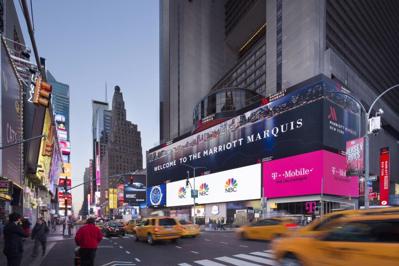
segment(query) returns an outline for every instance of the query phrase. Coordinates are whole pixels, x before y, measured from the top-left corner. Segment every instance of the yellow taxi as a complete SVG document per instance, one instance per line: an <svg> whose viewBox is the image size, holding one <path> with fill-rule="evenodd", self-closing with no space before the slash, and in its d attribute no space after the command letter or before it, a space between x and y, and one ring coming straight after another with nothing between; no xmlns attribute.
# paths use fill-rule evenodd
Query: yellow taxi
<svg viewBox="0 0 399 266"><path fill-rule="evenodd" d="M129 234L135 234L135 229L137 225L137 221L135 220L131 220L125 224L124 227L125 232Z"/></svg>
<svg viewBox="0 0 399 266"><path fill-rule="evenodd" d="M299 265L303 266L322 265L332 265L336 266L351 265L356 265L369 266L376 265L393 266L399 264L399 214L387 214L383 215L375 214L373 215L362 215L349 217L341 219L331 228L318 235L284 238L274 241L272 247L277 260L282 265L288 265L292 266Z"/></svg>
<svg viewBox="0 0 399 266"><path fill-rule="evenodd" d="M379 208L363 210L347 210L336 212L330 213L325 215L321 218L315 220L307 226L301 228L293 233L292 235L297 236L309 236L319 234L327 230L332 227L337 223L338 223L340 219L346 218L354 216L365 215L393 214L399 214L399 207L389 207L387 208Z"/></svg>
<svg viewBox="0 0 399 266"><path fill-rule="evenodd" d="M178 223L181 233L181 236L184 237L196 237L200 235L200 226L196 224L192 224L192 223L185 220L181 220L176 222Z"/></svg>
<svg viewBox="0 0 399 266"><path fill-rule="evenodd" d="M243 239L264 240L270 240L286 235L288 231L297 227L297 225L292 219L288 218L269 218L267 219L262 219L250 224L242 226L236 231L237 235Z"/></svg>
<svg viewBox="0 0 399 266"><path fill-rule="evenodd" d="M175 219L170 217L150 217L152 218L147 218L142 221L136 228L136 241L143 240L147 241L148 244L153 245L156 241L163 240L171 240L174 242L180 238L181 234L179 226Z"/></svg>

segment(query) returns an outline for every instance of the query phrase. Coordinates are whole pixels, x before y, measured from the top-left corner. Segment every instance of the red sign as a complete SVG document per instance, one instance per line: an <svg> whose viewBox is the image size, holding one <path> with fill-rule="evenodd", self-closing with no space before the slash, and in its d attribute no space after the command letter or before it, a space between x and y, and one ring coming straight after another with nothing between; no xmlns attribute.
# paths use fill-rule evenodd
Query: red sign
<svg viewBox="0 0 399 266"><path fill-rule="evenodd" d="M59 178L59 185L58 183L59 187L60 187L64 188L65 184L65 178ZM67 188L70 189L71 187L71 181L72 181L71 179L67 179Z"/></svg>
<svg viewBox="0 0 399 266"><path fill-rule="evenodd" d="M373 199L377 198L377 193L375 192L370 192L369 195L369 199Z"/></svg>
<svg viewBox="0 0 399 266"><path fill-rule="evenodd" d="M389 149L387 146L386 148L382 148L380 151L380 205L384 206L389 204Z"/></svg>

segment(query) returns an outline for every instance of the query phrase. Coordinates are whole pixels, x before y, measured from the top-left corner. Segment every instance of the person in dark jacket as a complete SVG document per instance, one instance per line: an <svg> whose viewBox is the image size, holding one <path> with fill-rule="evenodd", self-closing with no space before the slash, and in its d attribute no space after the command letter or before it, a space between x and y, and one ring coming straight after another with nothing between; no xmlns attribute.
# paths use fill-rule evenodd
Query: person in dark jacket
<svg viewBox="0 0 399 266"><path fill-rule="evenodd" d="M32 231L32 233L31 237L34 241L34 246L33 250L32 257L36 257L38 252L39 245L43 246L42 247L42 256L44 256L46 252L46 247L47 237L49 230L49 229L44 219L42 218L43 217L39 218Z"/></svg>
<svg viewBox="0 0 399 266"><path fill-rule="evenodd" d="M103 236L99 228L95 224L95 218L88 218L86 224L78 230L76 234L75 239L76 244L80 247L79 252L81 266L94 266L94 262L97 248L99 244L103 237Z"/></svg>
<svg viewBox="0 0 399 266"><path fill-rule="evenodd" d="M28 218L23 218L21 219L22 227L22 228L27 236L31 235L30 234L31 223L30 222Z"/></svg>
<svg viewBox="0 0 399 266"><path fill-rule="evenodd" d="M3 252L7 258L7 266L20 266L23 254L23 243L22 239L28 236L23 230L19 224L21 219L21 215L17 213L11 213L9 216L9 220L8 224L4 227L4 247Z"/></svg>

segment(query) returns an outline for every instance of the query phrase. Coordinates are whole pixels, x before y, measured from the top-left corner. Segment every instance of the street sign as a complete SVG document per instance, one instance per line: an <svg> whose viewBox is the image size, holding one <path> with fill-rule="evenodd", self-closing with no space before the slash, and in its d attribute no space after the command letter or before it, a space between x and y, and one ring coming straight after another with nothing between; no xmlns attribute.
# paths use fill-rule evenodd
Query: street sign
<svg viewBox="0 0 399 266"><path fill-rule="evenodd" d="M192 189L191 192L191 198L198 198L198 190L196 189Z"/></svg>

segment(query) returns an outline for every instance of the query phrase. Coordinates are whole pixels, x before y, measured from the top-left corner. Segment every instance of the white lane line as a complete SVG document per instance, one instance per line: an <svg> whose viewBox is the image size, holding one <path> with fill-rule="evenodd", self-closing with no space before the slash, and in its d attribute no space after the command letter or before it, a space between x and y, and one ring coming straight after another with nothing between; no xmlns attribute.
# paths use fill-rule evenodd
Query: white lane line
<svg viewBox="0 0 399 266"><path fill-rule="evenodd" d="M250 254L263 257L274 259L275 258L274 254L262 252L254 252L250 253Z"/></svg>
<svg viewBox="0 0 399 266"><path fill-rule="evenodd" d="M205 241L210 242L212 240L206 239L204 239Z"/></svg>
<svg viewBox="0 0 399 266"><path fill-rule="evenodd" d="M259 266L259 264L252 263L237 259L224 256L225 257L221 257L215 258L215 259L220 261L229 263L234 265L241 266Z"/></svg>
<svg viewBox="0 0 399 266"><path fill-rule="evenodd" d="M268 259L264 258L256 257L258 256L253 256L245 254L238 254L233 256L236 257L247 260L251 261L268 265L275 265L275 261L273 260Z"/></svg>
<svg viewBox="0 0 399 266"><path fill-rule="evenodd" d="M134 259L138 262L140 262L142 261L138 258L136 258Z"/></svg>
<svg viewBox="0 0 399 266"><path fill-rule="evenodd" d="M195 261L195 263L200 265L207 266L225 266L225 264L223 264L215 262L208 260L204 259L206 260L201 260Z"/></svg>
<svg viewBox="0 0 399 266"><path fill-rule="evenodd" d="M189 264L185 263L182 263L178 264L178 266L192 266Z"/></svg>
<svg viewBox="0 0 399 266"><path fill-rule="evenodd" d="M222 244L228 245L228 243L226 242L219 242Z"/></svg>
<svg viewBox="0 0 399 266"><path fill-rule="evenodd" d="M177 246L176 247L176 248L181 249L183 247Z"/></svg>
<svg viewBox="0 0 399 266"><path fill-rule="evenodd" d="M127 253L125 254L130 254L130 252L128 251L124 251Z"/></svg>
<svg viewBox="0 0 399 266"><path fill-rule="evenodd" d="M98 246L98 248L113 248L113 246L111 245L102 245Z"/></svg>
<svg viewBox="0 0 399 266"><path fill-rule="evenodd" d="M194 251L190 251L192 252L190 253L199 254L199 252Z"/></svg>
<svg viewBox="0 0 399 266"><path fill-rule="evenodd" d="M264 250L264 252L269 253L273 253L273 250L269 249L270 250Z"/></svg>
<svg viewBox="0 0 399 266"><path fill-rule="evenodd" d="M244 245L240 245L240 247L248 248L248 246Z"/></svg>
<svg viewBox="0 0 399 266"><path fill-rule="evenodd" d="M120 249L123 249L123 246L119 246Z"/></svg>

